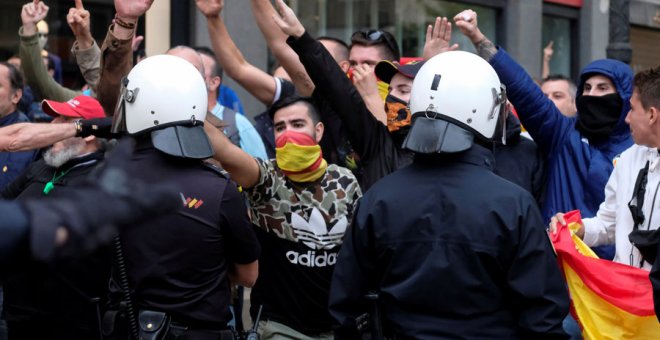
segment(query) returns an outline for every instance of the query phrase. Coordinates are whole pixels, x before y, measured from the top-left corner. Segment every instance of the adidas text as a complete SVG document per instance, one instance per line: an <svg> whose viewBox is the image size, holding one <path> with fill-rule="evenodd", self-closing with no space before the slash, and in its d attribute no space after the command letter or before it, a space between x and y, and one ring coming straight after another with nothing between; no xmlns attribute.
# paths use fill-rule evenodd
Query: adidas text
<svg viewBox="0 0 660 340"><path fill-rule="evenodd" d="M321 255L317 255L317 252L309 250L307 253L300 254L294 251L288 251L286 254L288 260L293 264L298 264L303 266L312 267L324 267L331 266L335 265L337 257L337 253L328 253L324 251Z"/></svg>

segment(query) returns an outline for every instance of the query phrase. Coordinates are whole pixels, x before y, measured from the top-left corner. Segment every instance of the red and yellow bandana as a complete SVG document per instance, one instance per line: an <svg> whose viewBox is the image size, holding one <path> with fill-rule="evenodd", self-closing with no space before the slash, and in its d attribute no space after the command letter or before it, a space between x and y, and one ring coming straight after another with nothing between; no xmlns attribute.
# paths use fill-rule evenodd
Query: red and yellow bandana
<svg viewBox="0 0 660 340"><path fill-rule="evenodd" d="M312 182L324 175L327 168L327 161L323 159L321 149L317 142L310 136L303 133L287 130L276 139L276 157L277 165L288 178L295 182Z"/></svg>

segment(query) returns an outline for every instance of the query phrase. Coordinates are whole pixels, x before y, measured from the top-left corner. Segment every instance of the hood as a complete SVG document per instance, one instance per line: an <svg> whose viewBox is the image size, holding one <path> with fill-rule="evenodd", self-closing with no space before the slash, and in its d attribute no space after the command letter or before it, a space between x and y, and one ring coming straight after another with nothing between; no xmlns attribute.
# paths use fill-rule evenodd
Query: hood
<svg viewBox="0 0 660 340"><path fill-rule="evenodd" d="M601 59L589 63L582 71L580 77L576 96L576 100L582 96L585 81L591 76L597 74L603 75L611 79L619 94L622 99L623 103L621 114L613 135L630 134L629 126L625 122L625 118L630 109L630 99L632 95L633 79L633 73L631 68L626 64L617 60L609 59Z"/></svg>

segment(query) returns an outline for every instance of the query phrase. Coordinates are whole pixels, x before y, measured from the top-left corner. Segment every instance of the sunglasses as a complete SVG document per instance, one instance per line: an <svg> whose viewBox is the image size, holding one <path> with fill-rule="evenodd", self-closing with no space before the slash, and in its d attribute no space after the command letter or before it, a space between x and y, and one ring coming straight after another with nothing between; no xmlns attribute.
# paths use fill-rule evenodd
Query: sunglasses
<svg viewBox="0 0 660 340"><path fill-rule="evenodd" d="M387 47L394 55L396 60L398 60L400 55L399 50L398 44L392 34L388 32L380 30L360 30L362 31L357 31L352 34L351 39L351 43L360 43L368 45L372 45L382 43L384 43Z"/></svg>

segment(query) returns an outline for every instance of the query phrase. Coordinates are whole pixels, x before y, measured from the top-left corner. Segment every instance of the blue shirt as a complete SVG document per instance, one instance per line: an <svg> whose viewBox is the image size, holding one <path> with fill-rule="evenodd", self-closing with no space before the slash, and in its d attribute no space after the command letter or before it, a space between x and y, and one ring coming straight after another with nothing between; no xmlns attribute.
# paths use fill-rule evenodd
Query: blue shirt
<svg viewBox="0 0 660 340"><path fill-rule="evenodd" d="M6 185L12 181L28 167L36 157L38 150L30 150L32 151L14 152L0 152L0 190L2 190ZM17 123L25 122L29 122L29 119L22 113L16 111L0 119L0 127L2 127Z"/></svg>
<svg viewBox="0 0 660 340"><path fill-rule="evenodd" d="M235 120L237 129L240 137L240 146L242 150L254 157L266 160L268 159L265 147L261 138L254 127L246 117L240 114L236 114ZM224 120L224 111L225 107L219 104L216 104L211 112L215 116L220 119Z"/></svg>
<svg viewBox="0 0 660 340"><path fill-rule="evenodd" d="M218 95L217 102L223 106L228 107L244 116L244 110L241 103L240 99L236 93L230 88L226 86L221 85L218 91Z"/></svg>

